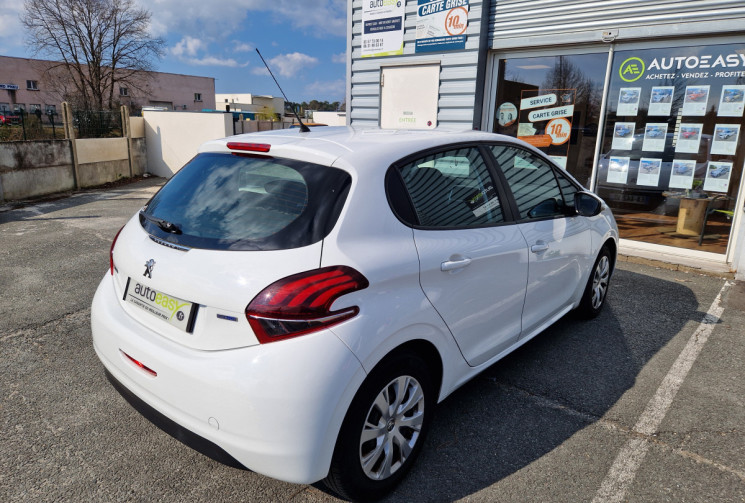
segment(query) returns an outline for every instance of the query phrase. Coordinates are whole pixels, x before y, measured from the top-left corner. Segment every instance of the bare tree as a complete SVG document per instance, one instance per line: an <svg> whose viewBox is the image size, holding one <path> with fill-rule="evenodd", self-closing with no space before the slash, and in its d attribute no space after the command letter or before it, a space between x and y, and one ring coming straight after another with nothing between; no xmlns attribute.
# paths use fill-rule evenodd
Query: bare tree
<svg viewBox="0 0 745 503"><path fill-rule="evenodd" d="M146 92L147 82L146 72L152 69L152 60L162 57L164 41L149 34L150 14L147 10L136 7L133 0L26 0L21 21L27 31L27 45L38 55L47 56L60 62L49 66L49 72L56 76L49 82L59 82L65 89L56 90L68 94L84 108L101 110L115 106L115 88L124 87Z"/></svg>

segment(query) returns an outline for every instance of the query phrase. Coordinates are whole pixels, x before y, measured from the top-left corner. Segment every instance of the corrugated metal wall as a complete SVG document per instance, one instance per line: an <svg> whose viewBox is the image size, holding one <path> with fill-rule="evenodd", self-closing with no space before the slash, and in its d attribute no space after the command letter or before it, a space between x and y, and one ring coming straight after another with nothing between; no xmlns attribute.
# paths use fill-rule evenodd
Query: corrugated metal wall
<svg viewBox="0 0 745 503"><path fill-rule="evenodd" d="M681 37L699 34L719 34L744 30L745 1L741 0L499 0L493 0L491 7L490 47L494 49L504 49L600 42L602 32L608 30L618 30L616 41L666 37Z"/></svg>
<svg viewBox="0 0 745 503"><path fill-rule="evenodd" d="M351 77L350 122L356 126L377 126L379 122L380 90L380 67L384 66L430 62L439 62L441 66L438 108L438 125L470 129L473 121L479 39L481 25L482 1L478 0L470 0L469 20L465 50L440 53L415 53L416 14L417 4L416 0L408 0L406 7L406 15L404 25L404 55L375 58L361 58L362 0L353 0L352 4Z"/></svg>

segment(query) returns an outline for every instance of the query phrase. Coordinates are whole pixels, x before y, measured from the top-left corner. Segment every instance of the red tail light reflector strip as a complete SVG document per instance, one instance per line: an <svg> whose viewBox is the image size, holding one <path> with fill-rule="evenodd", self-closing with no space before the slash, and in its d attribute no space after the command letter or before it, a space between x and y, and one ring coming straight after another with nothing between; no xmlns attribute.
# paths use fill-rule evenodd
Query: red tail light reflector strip
<svg viewBox="0 0 745 503"><path fill-rule="evenodd" d="M356 316L359 312L359 307L352 306L331 312L331 306L339 297L369 287L369 282L363 275L351 267L343 266L333 266L305 272L284 278L267 287L250 302L246 309L246 316L260 343L266 343L306 334L330 327Z"/></svg>
<svg viewBox="0 0 745 503"><path fill-rule="evenodd" d="M153 377L157 377L157 372L144 365L144 364L137 360L132 357L120 349L121 354L138 367L147 373L153 376Z"/></svg>
<svg viewBox="0 0 745 503"><path fill-rule="evenodd" d="M259 152L266 153L270 151L271 145L269 144L252 143L238 142L228 142L227 145L228 149L233 150L245 151L250 152Z"/></svg>

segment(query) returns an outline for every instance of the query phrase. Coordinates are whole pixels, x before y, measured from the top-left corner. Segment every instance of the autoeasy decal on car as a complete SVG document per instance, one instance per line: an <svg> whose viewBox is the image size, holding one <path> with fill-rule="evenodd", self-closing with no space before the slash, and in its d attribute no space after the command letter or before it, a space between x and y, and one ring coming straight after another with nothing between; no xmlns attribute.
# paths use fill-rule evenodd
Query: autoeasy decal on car
<svg viewBox="0 0 745 503"><path fill-rule="evenodd" d="M483 190L479 189L468 196L464 201L476 217L478 217L490 210L499 207L500 203L497 197L495 188L491 185L489 185Z"/></svg>

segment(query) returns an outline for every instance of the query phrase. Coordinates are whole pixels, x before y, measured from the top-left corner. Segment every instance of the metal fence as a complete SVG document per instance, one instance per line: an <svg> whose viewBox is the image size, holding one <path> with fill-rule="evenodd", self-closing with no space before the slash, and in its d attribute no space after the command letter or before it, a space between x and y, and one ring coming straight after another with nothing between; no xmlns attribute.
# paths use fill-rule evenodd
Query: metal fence
<svg viewBox="0 0 745 503"><path fill-rule="evenodd" d="M30 113L23 110L13 112L7 111L0 111L0 142L53 139L65 139L65 130L63 120L63 114L54 111L44 114L39 110ZM123 136L120 111L93 111L79 110L72 112L72 124L75 129L75 138L98 138L119 137Z"/></svg>
<svg viewBox="0 0 745 503"><path fill-rule="evenodd" d="M121 121L121 115L120 111L96 111L81 110L72 112L73 118L73 125L76 130L76 138L96 138L119 137L123 137L123 131Z"/></svg>
<svg viewBox="0 0 745 503"><path fill-rule="evenodd" d="M55 112L44 114L39 110L29 113L24 110L20 110L15 112L4 111L0 113L3 117L0 123L0 142L48 139L64 139L65 135L61 117Z"/></svg>

